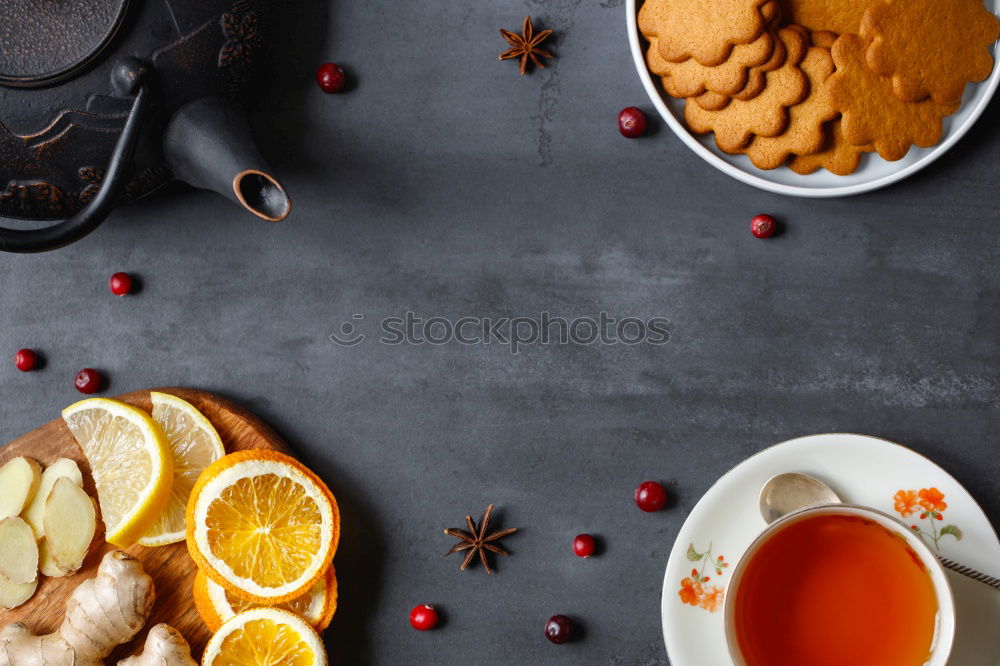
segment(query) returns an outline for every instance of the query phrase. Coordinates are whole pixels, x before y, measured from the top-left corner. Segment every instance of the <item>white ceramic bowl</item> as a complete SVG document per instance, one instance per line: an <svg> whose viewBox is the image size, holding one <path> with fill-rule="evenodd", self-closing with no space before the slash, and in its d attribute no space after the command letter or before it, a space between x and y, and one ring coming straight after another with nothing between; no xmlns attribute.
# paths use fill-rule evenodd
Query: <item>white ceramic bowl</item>
<svg viewBox="0 0 1000 666"><path fill-rule="evenodd" d="M966 134L986 108L1000 83L1000 67L995 67L990 77L981 83L967 85L961 108L954 114L945 118L943 138L937 145L929 148L912 147L903 159L893 162L884 161L875 154L864 155L857 171L847 176L837 176L822 169L810 175L799 175L784 166L768 171L758 169L743 155L726 155L716 147L712 133L699 137L690 133L683 122L684 101L672 98L663 91L647 69L644 53L646 44L637 29L637 10L642 0L625 0L626 16L631 52L641 80L653 104L674 133L709 164L740 181L765 190L788 195L819 198L848 196L881 188L904 179L928 166L947 151ZM1000 13L1000 0L985 0L986 8L995 13ZM998 47L994 45L994 58Z"/></svg>
<svg viewBox="0 0 1000 666"><path fill-rule="evenodd" d="M734 627L735 610L739 587L748 562L770 538L785 528L802 520L820 515L857 516L874 522L901 538L920 559L931 578L938 604L938 611L935 635L925 666L945 666L952 650L956 628L956 614L954 597L944 569L935 555L921 538L917 536L904 524L892 516L870 508L841 504L818 506L789 514L770 524L757 538L740 558L733 572L725 602L725 619L726 637L732 659L737 666L745 666L745 662L741 655Z"/></svg>

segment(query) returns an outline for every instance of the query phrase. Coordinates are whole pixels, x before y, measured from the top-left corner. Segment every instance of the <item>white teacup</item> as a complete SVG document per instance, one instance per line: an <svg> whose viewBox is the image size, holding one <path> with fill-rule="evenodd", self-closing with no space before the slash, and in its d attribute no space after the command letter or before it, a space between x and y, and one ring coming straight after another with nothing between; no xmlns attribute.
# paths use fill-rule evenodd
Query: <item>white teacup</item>
<svg viewBox="0 0 1000 666"><path fill-rule="evenodd" d="M953 594L944 569L935 555L921 538L894 517L870 508L841 504L831 504L812 507L786 515L767 526L742 555L732 572L725 603L725 624L727 641L730 654L736 666L747 666L747 662L742 654L735 627L738 593L748 564L765 544L778 533L801 520L823 515L854 516L872 521L903 540L918 557L928 573L935 593L938 608L934 634L929 655L922 666L945 666L953 645L956 625L956 615Z"/></svg>

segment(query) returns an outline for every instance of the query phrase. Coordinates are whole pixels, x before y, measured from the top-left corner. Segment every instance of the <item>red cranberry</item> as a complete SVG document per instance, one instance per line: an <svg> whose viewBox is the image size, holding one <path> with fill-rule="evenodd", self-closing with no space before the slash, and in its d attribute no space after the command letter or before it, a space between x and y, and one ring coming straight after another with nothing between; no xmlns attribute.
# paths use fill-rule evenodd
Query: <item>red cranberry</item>
<svg viewBox="0 0 1000 666"><path fill-rule="evenodd" d="M550 617L545 626L545 636L552 642L556 644L561 644L566 643L570 639L573 632L573 623L569 618L563 615L555 615Z"/></svg>
<svg viewBox="0 0 1000 666"><path fill-rule="evenodd" d="M627 138L636 138L645 133L647 126L647 119L644 113L638 107L626 107L618 114L618 125L620 133Z"/></svg>
<svg viewBox="0 0 1000 666"><path fill-rule="evenodd" d="M112 293L119 296L123 296L131 293L133 284L132 283L132 277L127 273L119 272L112 275L109 281L109 288Z"/></svg>
<svg viewBox="0 0 1000 666"><path fill-rule="evenodd" d="M23 372L28 372L34 370L38 364L38 356L33 350L25 348L17 351L13 358L16 368Z"/></svg>
<svg viewBox="0 0 1000 666"><path fill-rule="evenodd" d="M85 368L77 373L75 380L75 386L82 394L92 394L100 390L102 379L99 372L90 368Z"/></svg>
<svg viewBox="0 0 1000 666"><path fill-rule="evenodd" d="M772 216L764 214L758 214L751 220L750 227L751 233L756 237L762 239L769 238L776 232L777 226L777 222Z"/></svg>
<svg viewBox="0 0 1000 666"><path fill-rule="evenodd" d="M412 627L420 631L424 631L434 629L438 624L439 620L439 616L436 610L430 605L425 604L414 607L411 611L409 618Z"/></svg>
<svg viewBox="0 0 1000 666"><path fill-rule="evenodd" d="M316 72L316 80L318 85L324 92L329 94L339 92L345 87L346 81L346 76L343 70L337 64L330 62L320 65Z"/></svg>
<svg viewBox="0 0 1000 666"><path fill-rule="evenodd" d="M634 495L634 500L639 509L645 512L654 512L660 510L665 506L667 498L666 491L662 485L653 481L645 481L636 488Z"/></svg>
<svg viewBox="0 0 1000 666"><path fill-rule="evenodd" d="M589 557L594 554L596 547L596 543L594 537L588 534L580 534L574 538L573 545L573 549L575 554L580 557L585 558Z"/></svg>

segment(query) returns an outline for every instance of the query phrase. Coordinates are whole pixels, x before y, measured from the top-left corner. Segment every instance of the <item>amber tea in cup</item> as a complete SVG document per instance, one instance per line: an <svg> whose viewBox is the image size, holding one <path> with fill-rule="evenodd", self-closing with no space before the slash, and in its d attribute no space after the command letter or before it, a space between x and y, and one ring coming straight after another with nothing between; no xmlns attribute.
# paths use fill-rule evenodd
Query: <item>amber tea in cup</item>
<svg viewBox="0 0 1000 666"><path fill-rule="evenodd" d="M915 537L887 516L863 509L806 511L770 527L741 561L731 583L727 625L731 648L746 666L919 666L942 663L941 652L950 649L951 635L940 646L941 596L945 595L950 620L948 625L953 633L954 611L949 589L935 558Z"/></svg>

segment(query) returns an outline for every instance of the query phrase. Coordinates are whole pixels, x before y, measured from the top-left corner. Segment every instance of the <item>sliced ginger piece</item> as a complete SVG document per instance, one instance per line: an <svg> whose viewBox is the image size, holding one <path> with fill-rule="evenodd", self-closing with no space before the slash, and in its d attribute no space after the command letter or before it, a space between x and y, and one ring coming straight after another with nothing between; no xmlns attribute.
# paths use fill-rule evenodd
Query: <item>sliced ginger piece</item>
<svg viewBox="0 0 1000 666"><path fill-rule="evenodd" d="M84 490L73 483L70 479L64 477L57 480L47 498L43 520L46 546L56 567L71 574L81 567L95 533L97 516L94 501Z"/></svg>
<svg viewBox="0 0 1000 666"><path fill-rule="evenodd" d="M40 483L34 497L22 515L31 527L37 540L45 536L44 532L43 519L45 504L49 493L57 480L64 477L72 480L75 485L83 487L83 477L78 465L74 460L66 458L60 458L47 467L42 474Z"/></svg>
<svg viewBox="0 0 1000 666"><path fill-rule="evenodd" d="M51 548L48 541L43 538L38 542L39 554L39 571L43 576L50 577L63 577L72 572L64 570L56 563L51 553Z"/></svg>
<svg viewBox="0 0 1000 666"><path fill-rule="evenodd" d="M24 509L32 500L40 483L41 473L41 467L36 461L25 457L16 457L0 467L0 520L19 516Z"/></svg>
<svg viewBox="0 0 1000 666"><path fill-rule="evenodd" d="M5 577L0 576L0 609L11 609L19 606L28 601L34 594L37 588L38 580L27 583L17 584L9 582Z"/></svg>
<svg viewBox="0 0 1000 666"><path fill-rule="evenodd" d="M19 517L0 520L0 574L9 582L15 584L27 584L37 579L39 557L38 548L31 529L25 521Z"/></svg>

